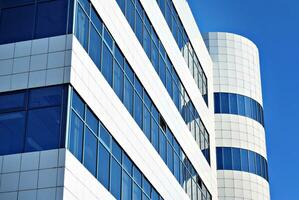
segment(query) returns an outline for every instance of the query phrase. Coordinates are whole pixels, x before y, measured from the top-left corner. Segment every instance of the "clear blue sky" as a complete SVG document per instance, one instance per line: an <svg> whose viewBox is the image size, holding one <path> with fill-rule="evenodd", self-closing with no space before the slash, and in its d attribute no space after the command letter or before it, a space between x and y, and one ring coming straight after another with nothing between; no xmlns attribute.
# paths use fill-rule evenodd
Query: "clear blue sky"
<svg viewBox="0 0 299 200"><path fill-rule="evenodd" d="M231 32L239 34L249 38L257 45L260 51L260 55L262 82L266 128L266 132L268 153L271 197L272 200L299 200L299 180L299 0L192 0L188 0L190 6L196 19L201 32L218 31Z"/></svg>

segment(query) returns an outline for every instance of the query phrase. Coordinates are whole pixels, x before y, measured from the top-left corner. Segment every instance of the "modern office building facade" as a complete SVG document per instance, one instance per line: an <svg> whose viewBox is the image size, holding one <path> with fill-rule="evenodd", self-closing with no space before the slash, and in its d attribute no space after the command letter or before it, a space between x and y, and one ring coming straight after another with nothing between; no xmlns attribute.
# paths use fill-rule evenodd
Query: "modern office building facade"
<svg viewBox="0 0 299 200"><path fill-rule="evenodd" d="M210 200L222 199L219 184L219 170L217 173L216 147L228 147L219 145L215 133L213 63L187 2L183 0L12 0L0 0L0 200L59 200L63 199L92 200L100 199L145 200L177 199ZM265 164L265 146L261 146L262 152L246 147L255 152L258 158Z"/></svg>

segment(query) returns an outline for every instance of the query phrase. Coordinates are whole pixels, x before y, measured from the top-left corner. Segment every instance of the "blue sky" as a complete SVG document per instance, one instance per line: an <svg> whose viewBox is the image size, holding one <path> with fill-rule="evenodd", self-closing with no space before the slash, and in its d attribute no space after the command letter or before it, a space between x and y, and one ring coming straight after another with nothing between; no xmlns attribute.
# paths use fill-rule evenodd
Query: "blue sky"
<svg viewBox="0 0 299 200"><path fill-rule="evenodd" d="M299 180L299 91L299 0L252 0L248 1L242 0L188 0L190 6L196 19L201 32L217 31L230 32L236 33L247 37L257 45L260 51L260 55L262 82L264 105L269 166L271 198L273 200L298 200Z"/></svg>

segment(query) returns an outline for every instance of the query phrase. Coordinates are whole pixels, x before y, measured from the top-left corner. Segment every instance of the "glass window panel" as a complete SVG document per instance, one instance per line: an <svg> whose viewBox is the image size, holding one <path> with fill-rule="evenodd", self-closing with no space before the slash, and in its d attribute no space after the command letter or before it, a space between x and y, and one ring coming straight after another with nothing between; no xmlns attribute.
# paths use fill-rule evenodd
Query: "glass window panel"
<svg viewBox="0 0 299 200"><path fill-rule="evenodd" d="M120 66L123 70L124 60L124 55L123 54L117 45L115 45L115 50L114 48L115 53L114 54L117 61L120 65Z"/></svg>
<svg viewBox="0 0 299 200"><path fill-rule="evenodd" d="M133 85L134 83L134 73L130 66L129 65L127 61L125 63L125 73L131 82Z"/></svg>
<svg viewBox="0 0 299 200"><path fill-rule="evenodd" d="M47 106L51 106L60 105L62 100L62 87L50 87L46 88L43 88L33 89L30 91L29 100L29 107L32 108Z"/></svg>
<svg viewBox="0 0 299 200"><path fill-rule="evenodd" d="M23 151L25 135L25 112L11 112L13 113L0 114L0 139L1 137L0 144L0 155L4 155L11 154L20 153Z"/></svg>
<svg viewBox="0 0 299 200"><path fill-rule="evenodd" d="M148 17L144 11L143 14L143 18L145 27L149 32L150 34L151 32L151 24Z"/></svg>
<svg viewBox="0 0 299 200"><path fill-rule="evenodd" d="M226 93L220 93L221 105L221 113L229 113L229 103L228 94Z"/></svg>
<svg viewBox="0 0 299 200"><path fill-rule="evenodd" d="M214 99L215 113L220 113L220 94L218 93L214 93Z"/></svg>
<svg viewBox="0 0 299 200"><path fill-rule="evenodd" d="M152 102L146 91L144 89L144 93L142 94L144 94L143 99L145 104L149 110L150 110L152 106Z"/></svg>
<svg viewBox="0 0 299 200"><path fill-rule="evenodd" d="M166 67L165 63L163 59L160 59L159 74L160 78L164 85L166 85Z"/></svg>
<svg viewBox="0 0 299 200"><path fill-rule="evenodd" d="M138 39L140 43L141 44L142 44L143 38L143 26L142 17L138 14L136 14L136 30L135 32ZM137 2L139 2L138 0Z"/></svg>
<svg viewBox="0 0 299 200"><path fill-rule="evenodd" d="M91 20L94 25L96 29L99 33L100 34L102 34L102 31L103 23L101 19L97 14L97 13L93 7L92 6L91 13Z"/></svg>
<svg viewBox="0 0 299 200"><path fill-rule="evenodd" d="M111 50L113 49L113 39L111 35L107 29L108 28L104 27L104 39L106 43Z"/></svg>
<svg viewBox="0 0 299 200"><path fill-rule="evenodd" d="M265 178L265 162L264 158L261 158L261 176Z"/></svg>
<svg viewBox="0 0 299 200"><path fill-rule="evenodd" d="M146 53L149 58L151 57L151 40L150 35L147 29L144 29L143 36L143 47Z"/></svg>
<svg viewBox="0 0 299 200"><path fill-rule="evenodd" d="M245 116L245 101L244 96L240 95L237 95L238 103L238 113L243 116Z"/></svg>
<svg viewBox="0 0 299 200"><path fill-rule="evenodd" d="M85 117L85 106L83 102L77 93L73 91L72 103L72 107L80 116L80 117L84 119Z"/></svg>
<svg viewBox="0 0 299 200"><path fill-rule="evenodd" d="M180 163L178 155L175 153L174 154L174 176L175 176L177 180L179 180L180 174L179 175L180 170L179 172L179 167Z"/></svg>
<svg viewBox="0 0 299 200"><path fill-rule="evenodd" d="M152 40L152 46L151 61L157 73L159 73L159 56L158 47L157 49L156 44L155 46ZM160 57L160 62L162 62L161 59Z"/></svg>
<svg viewBox="0 0 299 200"><path fill-rule="evenodd" d="M127 20L129 23L132 29L135 30L134 27L135 29L135 7L132 1L130 0L126 0L127 5L126 10L126 16Z"/></svg>
<svg viewBox="0 0 299 200"><path fill-rule="evenodd" d="M142 187L143 189L146 194L150 197L151 193L151 186L148 180L144 177L143 176Z"/></svg>
<svg viewBox="0 0 299 200"><path fill-rule="evenodd" d="M88 50L88 43L89 25L89 20L82 8L81 6L78 6L76 20L76 26L75 34L79 41L86 51Z"/></svg>
<svg viewBox="0 0 299 200"><path fill-rule="evenodd" d="M167 146L166 148L167 143L166 142L166 138L162 130L160 128L159 134L160 132L159 137L160 135L159 140L159 153L162 158L166 164L167 161L167 154L166 150Z"/></svg>
<svg viewBox="0 0 299 200"><path fill-rule="evenodd" d="M122 163L124 168L127 172L128 173L131 175L132 175L132 170L133 164L131 160L126 154L126 153L123 152L123 158Z"/></svg>
<svg viewBox="0 0 299 200"><path fill-rule="evenodd" d="M35 7L33 3L31 5L19 7L9 8L5 9L1 9L0 28L0 42L1 44L5 43L21 41L31 39L32 37L33 28L34 24L34 11Z"/></svg>
<svg viewBox="0 0 299 200"><path fill-rule="evenodd" d="M159 150L159 143L158 139L159 135L159 127L157 123L152 119L152 127L151 142L152 144L158 153Z"/></svg>
<svg viewBox="0 0 299 200"><path fill-rule="evenodd" d="M241 160L240 149L238 148L232 148L232 152L233 164L233 170L241 170Z"/></svg>
<svg viewBox="0 0 299 200"><path fill-rule="evenodd" d="M68 1L62 0L64 1L59 1L55 1L41 2L37 4L37 14L35 28L35 37L39 38L44 37L49 37L53 36L66 34L67 23L67 19Z"/></svg>
<svg viewBox="0 0 299 200"><path fill-rule="evenodd" d="M252 111L253 119L257 120L257 102L252 99Z"/></svg>
<svg viewBox="0 0 299 200"><path fill-rule="evenodd" d="M70 128L69 139L69 149L76 158L80 161L82 160L82 156L83 132L83 123L77 115L73 112L72 111L71 118Z"/></svg>
<svg viewBox="0 0 299 200"><path fill-rule="evenodd" d="M152 192L151 197L152 200L159 200L159 196L157 192L154 188L152 188Z"/></svg>
<svg viewBox="0 0 299 200"><path fill-rule="evenodd" d="M148 109L144 106L144 111L143 126L143 130L146 136L150 141L151 137L151 115Z"/></svg>
<svg viewBox="0 0 299 200"><path fill-rule="evenodd" d="M96 169L97 151L97 140L93 133L87 128L85 130L84 150L84 157L83 163L86 168L95 176L96 176Z"/></svg>
<svg viewBox="0 0 299 200"><path fill-rule="evenodd" d="M110 85L111 87L112 85L112 77L113 59L112 55L110 51L106 45L103 45L103 49L102 66L102 73L107 81Z"/></svg>
<svg viewBox="0 0 299 200"><path fill-rule="evenodd" d="M222 148L221 147L217 147L216 149L217 163L217 169L223 169L223 159Z"/></svg>
<svg viewBox="0 0 299 200"><path fill-rule="evenodd" d="M134 90L132 85L126 76L125 78L125 85L124 100L124 104L125 106L132 116L133 116L133 106Z"/></svg>
<svg viewBox="0 0 299 200"><path fill-rule="evenodd" d="M112 141L112 153L113 155L118 161L119 162L121 163L122 152L121 148L113 138Z"/></svg>
<svg viewBox="0 0 299 200"><path fill-rule="evenodd" d="M90 11L90 5L88 0L78 0L82 6L83 8L86 12L87 13L91 12Z"/></svg>
<svg viewBox="0 0 299 200"><path fill-rule="evenodd" d="M138 187L139 186L134 183L133 186L133 200L141 200L142 196L140 195L142 194L141 189Z"/></svg>
<svg viewBox="0 0 299 200"><path fill-rule="evenodd" d="M98 131L98 121L97 117L93 114L89 108L87 108L86 117L86 121L89 127L90 128L91 128L93 132L97 135Z"/></svg>
<svg viewBox="0 0 299 200"><path fill-rule="evenodd" d="M241 149L241 165L242 171L247 171L248 173L249 169L248 156L248 151L244 149Z"/></svg>
<svg viewBox="0 0 299 200"><path fill-rule="evenodd" d="M118 200L122 199L121 198L121 182L122 172L121 167L117 161L113 158L111 160L110 176L111 178L111 186L110 190L113 196Z"/></svg>
<svg viewBox="0 0 299 200"><path fill-rule="evenodd" d="M256 169L257 175L261 176L261 156L258 154L256 154Z"/></svg>
<svg viewBox="0 0 299 200"><path fill-rule="evenodd" d="M225 147L224 149L223 147L223 154L224 160L223 158L224 162L224 169L231 170L232 170L232 159L231 148L229 148Z"/></svg>
<svg viewBox="0 0 299 200"><path fill-rule="evenodd" d="M60 135L61 115L61 111L60 107L51 107L49 108L37 109L28 111L27 128L27 132L25 146L25 151L39 151L44 150L55 149L59 148Z"/></svg>
<svg viewBox="0 0 299 200"><path fill-rule="evenodd" d="M249 164L249 172L254 173L256 173L256 166L255 157L255 153L251 151L248 152Z"/></svg>
<svg viewBox="0 0 299 200"><path fill-rule="evenodd" d="M167 165L171 171L172 173L173 171L173 163L174 165L173 160L173 149L171 145L169 144L171 143L167 143Z"/></svg>
<svg viewBox="0 0 299 200"><path fill-rule="evenodd" d="M98 162L98 179L103 186L108 190L109 188L109 167L110 155L109 153L103 145L102 143L99 143Z"/></svg>
<svg viewBox="0 0 299 200"><path fill-rule="evenodd" d="M143 112L143 104L142 100L139 95L135 92L134 109L134 118L137 123L138 124L140 128L142 128Z"/></svg>
<svg viewBox="0 0 299 200"><path fill-rule="evenodd" d="M252 117L251 108L251 103L250 98L246 97L245 98L245 116L252 118L250 117Z"/></svg>
<svg viewBox="0 0 299 200"><path fill-rule="evenodd" d="M233 114L238 114L238 110L237 99L237 95L235 94L229 94L229 102L230 106L229 104L230 109L230 113Z"/></svg>
<svg viewBox="0 0 299 200"><path fill-rule="evenodd" d="M159 121L159 113L157 109L153 104L152 106L152 110L151 108L153 117L158 123Z"/></svg>
<svg viewBox="0 0 299 200"><path fill-rule="evenodd" d="M122 177L122 200L131 200L132 196L132 181L128 174L124 171L123 170Z"/></svg>
<svg viewBox="0 0 299 200"><path fill-rule="evenodd" d="M126 0L116 0L123 13L125 13L125 4Z"/></svg>
<svg viewBox="0 0 299 200"><path fill-rule="evenodd" d="M180 91L176 84L173 83L173 100L175 104L178 109L180 108Z"/></svg>
<svg viewBox="0 0 299 200"><path fill-rule="evenodd" d="M172 93L173 88L172 83L172 78L171 73L167 68L166 73L166 88L168 92L168 93L172 99L173 96Z"/></svg>
<svg viewBox="0 0 299 200"><path fill-rule="evenodd" d="M123 96L124 82L124 74L122 70L119 65L115 62L113 70L114 70L113 77L113 88L115 92L121 101L123 100Z"/></svg>
<svg viewBox="0 0 299 200"><path fill-rule="evenodd" d="M36 1L34 0L13 0L15 1L9 0L1 0L0 7L1 8L13 7L22 5L26 4L33 3Z"/></svg>
<svg viewBox="0 0 299 200"><path fill-rule="evenodd" d="M141 98L143 95L143 87L141 83L138 79L136 75L135 74L135 78L134 83L135 89Z"/></svg>
<svg viewBox="0 0 299 200"><path fill-rule="evenodd" d="M0 99L0 111L3 112L8 111L21 109L25 109L25 99L26 95L25 92L19 92L17 93L1 94Z"/></svg>
<svg viewBox="0 0 299 200"><path fill-rule="evenodd" d="M101 125L100 130L100 138L103 143L108 147L106 148L110 148L111 137L107 130L106 129L103 125Z"/></svg>
<svg viewBox="0 0 299 200"><path fill-rule="evenodd" d="M101 57L102 39L101 37L95 29L94 26L91 26L90 34L90 38L89 53L90 56L93 61L98 68L99 70L101 66Z"/></svg>
<svg viewBox="0 0 299 200"><path fill-rule="evenodd" d="M133 177L136 182L139 186L142 186L142 175L139 169L135 166L133 166Z"/></svg>

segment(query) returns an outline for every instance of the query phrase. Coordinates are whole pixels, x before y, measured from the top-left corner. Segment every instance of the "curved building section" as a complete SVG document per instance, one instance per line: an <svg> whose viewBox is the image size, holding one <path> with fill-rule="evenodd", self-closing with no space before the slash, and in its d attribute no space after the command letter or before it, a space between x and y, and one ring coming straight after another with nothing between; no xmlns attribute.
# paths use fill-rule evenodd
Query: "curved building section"
<svg viewBox="0 0 299 200"><path fill-rule="evenodd" d="M239 35L228 33L208 33L204 37L208 49L212 58L214 65L213 69L214 75L214 92L215 114L215 127L216 141L218 194L219 200L236 199L265 200L270 199L268 177L268 173L264 124L264 120L259 61L258 50L256 46L249 40Z"/></svg>

